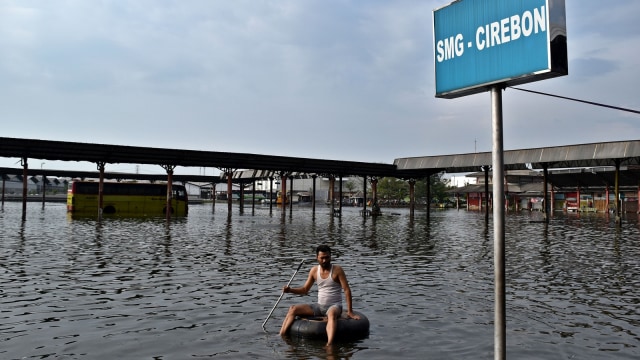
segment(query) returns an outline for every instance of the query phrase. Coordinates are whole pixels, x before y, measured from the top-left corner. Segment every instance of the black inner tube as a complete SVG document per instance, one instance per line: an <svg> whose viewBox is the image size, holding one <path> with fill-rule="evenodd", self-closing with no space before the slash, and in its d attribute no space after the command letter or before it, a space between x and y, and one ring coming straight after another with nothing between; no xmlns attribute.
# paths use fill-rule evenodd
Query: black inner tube
<svg viewBox="0 0 640 360"><path fill-rule="evenodd" d="M367 317L360 312L354 311L354 314L359 315L360 319L356 320L346 318L346 312L338 319L338 324L335 337L337 340L344 339L357 339L366 338L369 334L369 321ZM291 327L289 334L293 336L308 338L327 339L326 330L327 318L307 317L297 317Z"/></svg>

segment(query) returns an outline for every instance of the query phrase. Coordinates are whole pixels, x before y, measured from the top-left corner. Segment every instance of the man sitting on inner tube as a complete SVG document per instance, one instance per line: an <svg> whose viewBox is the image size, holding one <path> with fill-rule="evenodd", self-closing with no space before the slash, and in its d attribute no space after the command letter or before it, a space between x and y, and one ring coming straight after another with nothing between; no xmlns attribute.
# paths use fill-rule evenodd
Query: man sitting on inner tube
<svg viewBox="0 0 640 360"><path fill-rule="evenodd" d="M336 332L338 319L342 313L342 291L344 291L347 307L347 317L353 319L357 320L361 317L353 313L352 306L352 297L350 288L344 271L341 266L331 264L331 250L329 246L325 245L321 245L316 248L316 258L319 264L317 267L312 267L306 281L302 287L294 288L287 286L283 287L283 292L304 295L308 293L314 283L317 282L318 288L318 302L310 304L297 304L290 307L281 327L280 335L284 336L288 332L296 317L297 316L304 316L327 317L327 324L326 328L327 336L327 346L331 346Z"/></svg>

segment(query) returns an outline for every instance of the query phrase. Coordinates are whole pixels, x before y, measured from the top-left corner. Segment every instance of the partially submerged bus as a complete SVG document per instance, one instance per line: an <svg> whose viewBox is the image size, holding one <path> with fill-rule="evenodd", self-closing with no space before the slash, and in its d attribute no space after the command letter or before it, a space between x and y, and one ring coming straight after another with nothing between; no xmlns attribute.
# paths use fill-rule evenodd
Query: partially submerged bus
<svg viewBox="0 0 640 360"><path fill-rule="evenodd" d="M166 214L167 198L167 183L108 182L103 182L103 203L102 214L109 214L129 216L161 216ZM86 215L98 213L99 193L99 183L95 181L72 181L69 185L67 195L67 211L74 214ZM177 216L185 216L188 212L188 198L185 186L172 184L172 198L170 208L170 214Z"/></svg>

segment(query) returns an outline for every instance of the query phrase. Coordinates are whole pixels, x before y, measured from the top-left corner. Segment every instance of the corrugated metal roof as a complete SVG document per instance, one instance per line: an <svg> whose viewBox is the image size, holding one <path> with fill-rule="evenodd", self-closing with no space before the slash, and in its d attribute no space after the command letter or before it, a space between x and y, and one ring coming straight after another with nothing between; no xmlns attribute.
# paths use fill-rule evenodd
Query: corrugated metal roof
<svg viewBox="0 0 640 360"><path fill-rule="evenodd" d="M267 178L279 173L289 176L302 176L306 174L345 176L371 176L380 177L391 176L404 179L421 178L442 171L453 173L481 171L483 167L492 166L492 152L451 155L413 157L396 159L393 164L387 164L251 154L109 145L29 139L21 139L0 137L0 156L54 160L114 163L133 163L193 167L213 167L236 170L245 169L261 169L234 174L234 178ZM549 168L579 168L620 165L640 165L640 140L609 142L516 150L508 150L504 152L505 170L541 169L545 166ZM29 169L30 174L34 173L55 176L89 176L96 173L78 172L82 175L67 175L75 172L36 170ZM174 176L175 180L219 181L220 177ZM151 180L162 177L162 175L142 175ZM5 169L4 174L16 173L14 169ZM123 175L113 174L109 175L118 178Z"/></svg>
<svg viewBox="0 0 640 360"><path fill-rule="evenodd" d="M612 188L615 183L615 168L607 167L609 168L592 168L572 169L554 170L549 172L548 176L548 180L555 188L564 189L580 188L584 189L593 188L603 188L607 187ZM640 185L640 169L636 166L622 166L618 175L618 183L619 187L636 188Z"/></svg>
<svg viewBox="0 0 640 360"><path fill-rule="evenodd" d="M526 169L530 167L536 169L542 169L545 165L549 168L569 168L607 166L614 166L618 160L622 165L640 165L640 140L627 141L609 142L574 145L528 149L504 151L504 164L506 170ZM480 153L402 158L395 159L393 164L397 166L398 171L424 169L436 169L452 173L470 172L481 171L483 166L492 166L492 152L487 152Z"/></svg>
<svg viewBox="0 0 640 360"><path fill-rule="evenodd" d="M597 167L591 168L556 169L549 171L547 179L550 186L559 191L563 191L574 190L579 188L584 191L604 191L607 187L612 191L615 184L615 168L611 167ZM640 184L640 166L621 166L618 176L618 186L622 189L633 190L637 189ZM510 183L505 189L506 192L515 193L542 193L543 185L542 173L531 172L534 181L529 183L514 184ZM484 183L479 183L452 189L449 192L467 193L484 192ZM476 177L482 179L484 173L478 172L479 173L468 174L467 177ZM493 185L489 183L489 192L492 192ZM512 176L511 172L507 172L507 178ZM490 178L493 174L489 173Z"/></svg>
<svg viewBox="0 0 640 360"><path fill-rule="evenodd" d="M95 179L99 178L99 173L95 171L53 170L47 169L29 169L27 173L42 175L48 177L61 177L68 178L91 179ZM132 179L154 181L162 181L167 180L167 174L152 174L109 172L104 172L104 179L112 179L119 180ZM213 183L223 181L217 176L195 175L177 175L173 174L173 181L184 182L189 181L193 181ZM23 168L12 168L0 167L0 173L4 179L8 175L22 175Z"/></svg>
<svg viewBox="0 0 640 360"><path fill-rule="evenodd" d="M159 148L69 142L33 139L21 139L0 137L0 156L7 157L28 158L69 161L86 161L96 163L103 162L108 164L115 163L130 163L193 167L213 167L236 170L243 169L260 169L287 173L296 172L341 175L394 176L397 168L390 164L335 160L239 153ZM420 174L424 171L420 170L412 172Z"/></svg>
<svg viewBox="0 0 640 360"><path fill-rule="evenodd" d="M277 171L267 170L239 170L232 173L232 179L240 180L267 179L271 178L278 179L284 175ZM297 172L287 172L286 175L287 178L301 179L305 179L310 178L316 174ZM221 179L226 180L226 174L221 175Z"/></svg>

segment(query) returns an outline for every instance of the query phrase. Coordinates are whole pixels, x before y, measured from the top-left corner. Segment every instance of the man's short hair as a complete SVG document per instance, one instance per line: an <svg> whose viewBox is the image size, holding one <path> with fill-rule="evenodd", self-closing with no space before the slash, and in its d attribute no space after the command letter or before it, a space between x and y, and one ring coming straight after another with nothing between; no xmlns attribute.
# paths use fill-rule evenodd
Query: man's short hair
<svg viewBox="0 0 640 360"><path fill-rule="evenodd" d="M329 253L330 255L331 251L331 248L327 245L319 245L316 249L316 255L320 254L318 253L320 252Z"/></svg>

